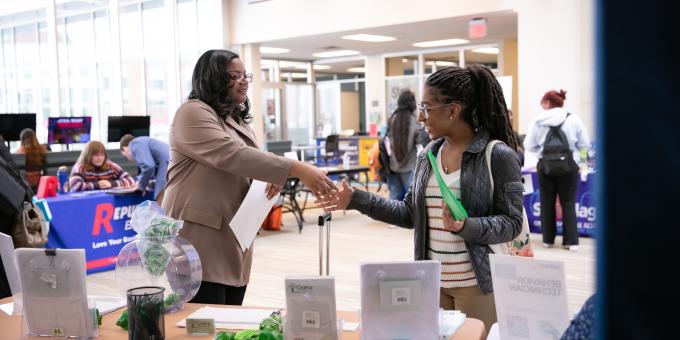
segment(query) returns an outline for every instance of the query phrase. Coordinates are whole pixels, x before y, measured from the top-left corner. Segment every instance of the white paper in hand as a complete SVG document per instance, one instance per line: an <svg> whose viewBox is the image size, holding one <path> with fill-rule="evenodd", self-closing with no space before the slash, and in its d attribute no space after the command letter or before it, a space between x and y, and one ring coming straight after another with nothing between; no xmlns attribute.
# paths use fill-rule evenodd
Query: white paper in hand
<svg viewBox="0 0 680 340"><path fill-rule="evenodd" d="M274 204L278 199L279 195L277 195L270 200L267 199L265 190L267 183L255 180L254 179L246 196L238 210L231 221L230 226L236 237L241 247L244 252L251 246L258 231L262 223Z"/></svg>

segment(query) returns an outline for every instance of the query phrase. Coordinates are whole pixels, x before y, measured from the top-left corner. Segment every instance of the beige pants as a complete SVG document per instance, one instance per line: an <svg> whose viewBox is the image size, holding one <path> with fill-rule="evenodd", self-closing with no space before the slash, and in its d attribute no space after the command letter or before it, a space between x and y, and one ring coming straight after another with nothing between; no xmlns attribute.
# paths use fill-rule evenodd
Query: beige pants
<svg viewBox="0 0 680 340"><path fill-rule="evenodd" d="M440 307L446 310L459 310L464 313L469 317L481 320L486 325L486 333L497 320L496 314L495 303L493 294L483 295L478 285L473 287L451 288L440 288Z"/></svg>

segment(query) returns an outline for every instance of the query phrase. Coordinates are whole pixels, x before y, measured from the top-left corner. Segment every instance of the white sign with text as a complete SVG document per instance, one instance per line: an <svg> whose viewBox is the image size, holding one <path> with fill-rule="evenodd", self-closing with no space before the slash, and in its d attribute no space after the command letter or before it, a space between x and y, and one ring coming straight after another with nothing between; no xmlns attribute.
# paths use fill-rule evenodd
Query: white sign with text
<svg viewBox="0 0 680 340"><path fill-rule="evenodd" d="M548 339L559 339L569 323L566 283L563 262L544 260L515 256L498 255L490 254L490 261L496 308L501 339L505 340Z"/></svg>

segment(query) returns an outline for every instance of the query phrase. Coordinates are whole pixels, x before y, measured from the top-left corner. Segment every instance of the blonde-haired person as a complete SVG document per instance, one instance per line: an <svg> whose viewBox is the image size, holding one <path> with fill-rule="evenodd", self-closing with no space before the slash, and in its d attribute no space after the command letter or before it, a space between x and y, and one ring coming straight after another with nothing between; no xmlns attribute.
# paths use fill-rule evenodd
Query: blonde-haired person
<svg viewBox="0 0 680 340"><path fill-rule="evenodd" d="M135 185L135 180L121 167L108 159L104 145L100 142L96 141L90 141L82 151L77 162L73 167L70 175L69 182L70 192L84 191L120 187L130 187Z"/></svg>
<svg viewBox="0 0 680 340"><path fill-rule="evenodd" d="M46 162L45 157L48 151L46 147L40 144L34 131L30 128L26 128L20 132L20 146L16 151L17 154L25 154L25 171L24 176L29 185L36 191L40 178L46 172Z"/></svg>

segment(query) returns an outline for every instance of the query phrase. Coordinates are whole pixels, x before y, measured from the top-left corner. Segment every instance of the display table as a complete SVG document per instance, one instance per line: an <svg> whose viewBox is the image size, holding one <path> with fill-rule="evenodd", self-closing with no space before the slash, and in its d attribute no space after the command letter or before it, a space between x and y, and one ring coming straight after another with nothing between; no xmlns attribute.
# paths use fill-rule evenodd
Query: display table
<svg viewBox="0 0 680 340"><path fill-rule="evenodd" d="M187 304L184 309L176 313L166 314L165 319L165 339L212 339L212 336L189 336L184 328L175 327L175 324L199 308L206 305L201 304ZM100 327L98 339L106 340L109 339L128 339L128 333L114 324L123 310L119 310L110 314L104 316ZM485 328L482 322L476 319L467 318L464 324L450 339L455 340L473 340L484 339ZM21 316L10 316L0 311L0 329L2 333L2 339L21 339ZM357 312L344 312L340 311L337 315L345 321L354 322L359 322L359 316ZM360 339L359 331L353 332L343 332L342 340L347 340ZM11 298L0 300L0 304L11 302ZM46 339L42 337L31 337L27 339ZM238 307L234 306L233 308L250 308L248 307ZM217 307L226 307L222 306L213 305Z"/></svg>
<svg viewBox="0 0 680 340"><path fill-rule="evenodd" d="M595 236L596 205L594 192L596 176L596 172L590 172L585 181L579 179L576 201L577 229L580 236L593 237ZM540 194L536 169L523 169L522 174L525 183L524 204L527 214L528 222L531 232L537 233L541 233L540 200ZM556 200L557 234L562 236L562 211L559 205L559 200Z"/></svg>
<svg viewBox="0 0 680 340"><path fill-rule="evenodd" d="M91 273L113 269L119 252L123 246L133 240L136 234L129 224L132 213L137 205L145 200L153 200L153 193L149 193L145 196L138 194L114 195L101 192L83 192L60 195L46 199L52 215L48 240L45 248L62 248L66 249L83 248L86 253L86 266L88 274Z"/></svg>
<svg viewBox="0 0 680 340"><path fill-rule="evenodd" d="M315 139L317 148L316 163L317 166L329 166L342 164L342 158L345 153L348 153L350 157L350 164L355 165L368 166L369 164L368 154L374 144L379 141L379 137L361 136L340 136L338 142L338 150L339 154L328 160L328 164L324 161L323 156L325 153L325 146L326 138L320 138L318 137Z"/></svg>

